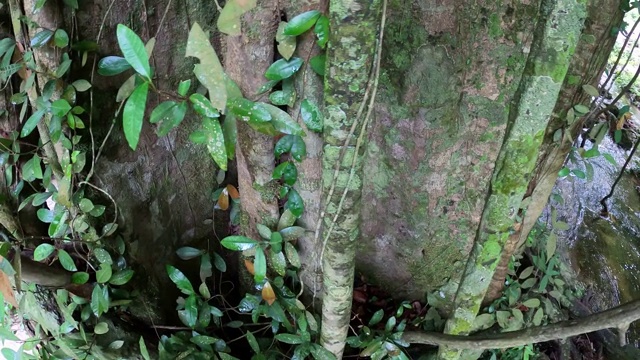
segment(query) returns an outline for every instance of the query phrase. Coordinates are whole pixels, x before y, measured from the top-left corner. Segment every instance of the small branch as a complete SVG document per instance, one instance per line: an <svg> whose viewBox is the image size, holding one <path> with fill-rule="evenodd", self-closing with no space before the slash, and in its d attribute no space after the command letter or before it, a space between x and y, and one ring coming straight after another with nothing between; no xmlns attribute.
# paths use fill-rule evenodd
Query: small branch
<svg viewBox="0 0 640 360"><path fill-rule="evenodd" d="M614 192L617 185L621 179L627 167L634 155L640 143L640 138L636 140L636 141L631 151L619 173L618 176L612 185L610 192L606 196L601 199L600 203L602 206L602 214L608 214L608 208L606 202L609 198L611 198Z"/></svg>
<svg viewBox="0 0 640 360"><path fill-rule="evenodd" d="M439 333L413 332L405 332L403 339L410 343L444 346L455 349L499 349L523 346L532 343L537 343L560 339L564 339L582 334L589 333L605 329L614 328L623 329L632 322L640 319L640 300L635 300L626 304L599 313L575 320L569 320L543 326L529 328L517 331L497 334L487 335L458 336Z"/></svg>

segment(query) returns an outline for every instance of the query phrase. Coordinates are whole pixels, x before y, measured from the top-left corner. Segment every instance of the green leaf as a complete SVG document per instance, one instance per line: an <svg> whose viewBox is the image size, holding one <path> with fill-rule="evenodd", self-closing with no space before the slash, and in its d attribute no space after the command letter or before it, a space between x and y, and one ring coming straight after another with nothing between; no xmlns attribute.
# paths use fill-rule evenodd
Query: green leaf
<svg viewBox="0 0 640 360"><path fill-rule="evenodd" d="M551 259L555 253L557 245L557 236L555 233L551 233L548 237L546 243L546 249L547 259Z"/></svg>
<svg viewBox="0 0 640 360"><path fill-rule="evenodd" d="M228 94L227 83L223 68L214 50L209 41L209 37L202 29L198 23L194 23L189 33L186 50L186 57L195 57L199 59L201 63L194 66L194 73L202 85L208 89L211 102L214 107L221 111L225 110Z"/></svg>
<svg viewBox="0 0 640 360"><path fill-rule="evenodd" d="M98 283L105 283L109 281L112 276L112 268L110 264L103 264L105 263L101 264L99 269L96 273L96 279Z"/></svg>
<svg viewBox="0 0 640 360"><path fill-rule="evenodd" d="M108 56L101 59L98 63L98 68L97 73L103 76L113 76L121 73L130 69L132 65L130 65L125 58L117 56Z"/></svg>
<svg viewBox="0 0 640 360"><path fill-rule="evenodd" d="M260 348L256 339L253 333L249 331L247 331L246 334L247 340L251 348L254 352L254 353L259 354L260 352Z"/></svg>
<svg viewBox="0 0 640 360"><path fill-rule="evenodd" d="M284 241L294 241L298 239L304 235L306 231L306 229L302 227L298 226L290 226L279 231L280 233L283 237Z"/></svg>
<svg viewBox="0 0 640 360"><path fill-rule="evenodd" d="M70 255L64 250L59 248L58 253L58 258L63 268L69 271L77 271L76 265Z"/></svg>
<svg viewBox="0 0 640 360"><path fill-rule="evenodd" d="M558 173L558 177L562 178L567 176L568 174L569 176L570 171L571 170L566 167L563 167Z"/></svg>
<svg viewBox="0 0 640 360"><path fill-rule="evenodd" d="M139 342L140 352L144 360L151 360L150 355L148 351L144 340L142 336L141 335Z"/></svg>
<svg viewBox="0 0 640 360"><path fill-rule="evenodd" d="M173 108L177 106L177 103L174 101L164 101L157 106L152 112L149 120L151 124L157 123L166 118L172 117L170 113Z"/></svg>
<svg viewBox="0 0 640 360"><path fill-rule="evenodd" d="M107 323L103 322L99 322L94 328L94 333L98 335L106 334L109 330Z"/></svg>
<svg viewBox="0 0 640 360"><path fill-rule="evenodd" d="M314 31L316 35L317 41L318 46L323 49L325 48L327 43L329 39L329 34L330 24L329 19L325 15L321 15L317 20L315 26Z"/></svg>
<svg viewBox="0 0 640 360"><path fill-rule="evenodd" d="M180 259L185 260L189 260L200 256L206 253L206 251L204 250L198 249L191 247L186 246L178 249L176 253Z"/></svg>
<svg viewBox="0 0 640 360"><path fill-rule="evenodd" d="M87 199L88 198L83 198L79 203L79 207L82 212L89 212L93 210L94 206L91 200Z"/></svg>
<svg viewBox="0 0 640 360"><path fill-rule="evenodd" d="M73 82L72 85L78 92L83 92L88 90L91 88L91 84L89 81L82 79L80 79Z"/></svg>
<svg viewBox="0 0 640 360"><path fill-rule="evenodd" d="M280 82L280 80L272 80L268 81L259 88L257 92L257 95L259 95L271 90L272 88Z"/></svg>
<svg viewBox="0 0 640 360"><path fill-rule="evenodd" d="M594 147L584 152L582 156L586 159L587 158L591 158L596 157L600 155L598 148Z"/></svg>
<svg viewBox="0 0 640 360"><path fill-rule="evenodd" d="M297 218L290 210L286 209L285 210L280 217L279 222L278 220L277 230L280 231L293 225L297 219Z"/></svg>
<svg viewBox="0 0 640 360"><path fill-rule="evenodd" d="M221 340L219 339L214 337L203 335L198 335L191 337L190 341L195 344L202 346L211 345L216 343Z"/></svg>
<svg viewBox="0 0 640 360"><path fill-rule="evenodd" d="M292 188L289 192L287 196L287 201L285 205L285 208L289 209L296 217L300 217L304 211L304 204L303 200L299 194L296 190Z"/></svg>
<svg viewBox="0 0 640 360"><path fill-rule="evenodd" d="M286 135L288 136L292 136L292 144L290 152L293 158L298 161L302 161L302 160L306 155L306 145L302 137L294 135Z"/></svg>
<svg viewBox="0 0 640 360"><path fill-rule="evenodd" d="M121 102L129 97L134 90L135 90L136 80L138 77L137 73L129 77L120 87L116 95L116 102Z"/></svg>
<svg viewBox="0 0 640 360"><path fill-rule="evenodd" d="M264 103L259 103L253 102L244 98L237 98L229 101L228 103L229 111L238 116L243 118L247 118L254 121L259 122L269 122L273 119L270 113L266 108Z"/></svg>
<svg viewBox="0 0 640 360"><path fill-rule="evenodd" d="M64 117L71 109L71 105L64 99L60 99L55 101L51 104L51 111L53 115L60 117Z"/></svg>
<svg viewBox="0 0 640 360"><path fill-rule="evenodd" d="M287 258L290 264L294 267L299 268L301 267L301 263L297 251L294 246L291 242L286 242L284 246L284 250Z"/></svg>
<svg viewBox="0 0 640 360"><path fill-rule="evenodd" d="M44 29L34 35L31 40L30 45L33 48L38 48L43 46L47 44L53 36L54 32L48 29Z"/></svg>
<svg viewBox="0 0 640 360"><path fill-rule="evenodd" d="M188 91L190 88L191 84L191 80L189 79L180 82L177 91L179 95L185 97L188 92Z"/></svg>
<svg viewBox="0 0 640 360"><path fill-rule="evenodd" d="M321 76L325 76L326 54L320 54L310 59L309 63L313 71L317 73L317 74Z"/></svg>
<svg viewBox="0 0 640 360"><path fill-rule="evenodd" d="M258 283L262 282L266 276L267 267L266 263L266 259L263 248L258 245L255 249L254 268L254 280Z"/></svg>
<svg viewBox="0 0 640 360"><path fill-rule="evenodd" d="M529 308L536 308L540 306L540 300L536 298L532 298L523 302L522 305L523 305Z"/></svg>
<svg viewBox="0 0 640 360"><path fill-rule="evenodd" d="M619 130L619 129L614 132L614 141L617 145L618 144L621 142L622 138L622 130Z"/></svg>
<svg viewBox="0 0 640 360"><path fill-rule="evenodd" d="M235 146L237 142L237 123L236 118L233 114L229 114L225 116L225 118L222 127L224 138L225 147L228 159L233 160L235 155Z"/></svg>
<svg viewBox="0 0 640 360"><path fill-rule="evenodd" d="M55 219L55 215L53 211L47 209L41 208L42 209L38 209L37 213L36 213L39 220L45 223L50 223Z"/></svg>
<svg viewBox="0 0 640 360"><path fill-rule="evenodd" d="M278 158L283 154L291 151L291 149L293 145L293 136L289 135L286 135L281 138L276 144L274 148L274 154L276 158Z"/></svg>
<svg viewBox="0 0 640 360"><path fill-rule="evenodd" d="M270 262L271 266L276 273L281 276L285 276L286 268L286 261L285 254L281 251L276 252L273 248L271 252L270 250ZM277 234L279 233L275 233L273 234Z"/></svg>
<svg viewBox="0 0 640 360"><path fill-rule="evenodd" d="M197 299L195 294L191 294L185 301L185 310L178 310L178 316L183 323L187 326L191 327L191 328L195 327L197 321L198 315L197 303Z"/></svg>
<svg viewBox="0 0 640 360"><path fill-rule="evenodd" d="M119 46L126 60L134 69L138 73L147 79L151 79L151 73L148 56L143 42L133 30L122 24L118 24L116 32Z"/></svg>
<svg viewBox="0 0 640 360"><path fill-rule="evenodd" d="M53 245L45 243L38 245L34 251L34 252L33 256L35 261L41 261L47 258L54 252L55 248Z"/></svg>
<svg viewBox="0 0 640 360"><path fill-rule="evenodd" d="M386 324L385 325L385 332L391 332L395 326L397 321L395 317L394 316L390 316L392 317L389 317Z"/></svg>
<svg viewBox="0 0 640 360"><path fill-rule="evenodd" d="M136 88L128 99L124 107L123 118L123 126L126 139L131 149L135 150L139 141L140 135L142 129L144 113L145 110L149 84L145 82L140 85Z"/></svg>
<svg viewBox="0 0 640 360"><path fill-rule="evenodd" d="M66 31L62 29L58 29L55 31L54 38L54 42L57 47L62 48L66 47L68 45L69 41L69 37Z"/></svg>
<svg viewBox="0 0 640 360"><path fill-rule="evenodd" d="M166 265L166 270L170 278L185 295L190 295L195 293L192 285L190 282L182 272L176 268L170 265Z"/></svg>
<svg viewBox="0 0 640 360"><path fill-rule="evenodd" d="M284 182L289 185L294 185L297 180L297 175L298 175L296 166L291 162L286 162L279 165L274 169L273 176L274 179L278 179L283 178Z"/></svg>
<svg viewBox="0 0 640 360"><path fill-rule="evenodd" d="M315 104L306 99L302 101L300 110L303 121L308 129L318 133L322 133L323 127L323 118L322 114L318 108Z"/></svg>
<svg viewBox="0 0 640 360"><path fill-rule="evenodd" d="M93 290L90 305L90 307L93 312L95 316L99 318L103 313L107 312L109 305L109 295L107 286L96 285Z"/></svg>
<svg viewBox="0 0 640 360"><path fill-rule="evenodd" d="M161 137L166 135L172 130L178 126L183 120L186 114L187 109L187 105L185 101L182 101L168 111L164 117L160 119L160 123L157 131L157 135Z"/></svg>
<svg viewBox="0 0 640 360"><path fill-rule="evenodd" d="M94 251L94 255L98 261L102 264L113 264L113 261L111 256L108 251L102 248L96 248L92 251Z"/></svg>
<svg viewBox="0 0 640 360"><path fill-rule="evenodd" d="M589 111L589 107L586 106L581 104L580 104L573 106L574 111L580 116L588 113Z"/></svg>
<svg viewBox="0 0 640 360"><path fill-rule="evenodd" d="M219 113L213 106L209 100L204 95L197 93L193 93L189 99L195 112L204 117L211 118L219 118Z"/></svg>
<svg viewBox="0 0 640 360"><path fill-rule="evenodd" d="M299 70L303 63L302 59L298 58L292 58L288 61L284 59L280 59L275 62L267 69L265 73L265 77L269 80L282 80L290 77L296 73Z"/></svg>
<svg viewBox="0 0 640 360"><path fill-rule="evenodd" d="M212 266L210 256L208 253L206 253L202 255L200 264L199 275L200 279L202 283L205 283L206 279L212 276L213 274L212 270Z"/></svg>
<svg viewBox="0 0 640 360"><path fill-rule="evenodd" d="M539 308L535 313L533 319L533 323L536 327L537 326L541 325L544 314L542 308Z"/></svg>
<svg viewBox="0 0 640 360"><path fill-rule="evenodd" d="M615 166L617 166L617 163L615 159L611 154L607 153L603 153L602 156L611 164Z"/></svg>
<svg viewBox="0 0 640 360"><path fill-rule="evenodd" d="M31 115L24 124L21 131L20 135L21 137L25 137L29 135L35 129L42 118L44 116L45 110L38 110Z"/></svg>
<svg viewBox="0 0 640 360"><path fill-rule="evenodd" d="M119 271L112 275L108 282L112 285L114 285L119 286L124 285L130 281L134 274L134 271L130 269L126 269Z"/></svg>
<svg viewBox="0 0 640 360"><path fill-rule="evenodd" d="M288 134L297 135L301 136L305 134L303 130L299 124L295 122L291 116L286 112L277 107L270 104L260 103L264 109L268 111L272 118L271 123L277 131L284 134Z"/></svg>
<svg viewBox="0 0 640 360"><path fill-rule="evenodd" d="M77 284L85 284L89 279L89 274L85 272L74 272L76 273L72 274L71 279L72 283Z"/></svg>
<svg viewBox="0 0 640 360"><path fill-rule="evenodd" d="M226 272L226 263L224 260L218 253L214 253L214 264L215 268L222 272Z"/></svg>
<svg viewBox="0 0 640 360"><path fill-rule="evenodd" d="M577 169L573 169L572 171L571 169L571 173L578 178L582 179L586 179L586 174L581 170Z"/></svg>
<svg viewBox="0 0 640 360"><path fill-rule="evenodd" d="M582 86L583 91L589 95L593 97L597 97L599 96L599 92L594 86L586 84Z"/></svg>
<svg viewBox="0 0 640 360"><path fill-rule="evenodd" d="M533 272L535 268L533 267L535 266L529 266L523 270L519 276L519 279L525 279L532 275Z"/></svg>
<svg viewBox="0 0 640 360"><path fill-rule="evenodd" d="M225 5L221 12L217 22L217 26L219 31L228 35L235 36L241 34L241 23L240 19L243 14L256 6L256 0L229 0Z"/></svg>
<svg viewBox="0 0 640 360"><path fill-rule="evenodd" d="M236 235L228 236L221 240L221 245L226 248L231 250L242 251L252 248L258 244L258 242L252 239L242 236Z"/></svg>
<svg viewBox="0 0 640 360"><path fill-rule="evenodd" d="M227 162L228 158L225 145L225 141L223 132L218 119L204 118L202 123L204 131L207 137L206 144L209 153L218 166L223 170L227 171Z"/></svg>
<svg viewBox="0 0 640 360"><path fill-rule="evenodd" d="M284 31L287 25L287 22L280 22L277 30L275 39L278 43L277 48L279 53L285 60L289 60L295 51L297 43L296 42L296 37L294 36L285 35Z"/></svg>
<svg viewBox="0 0 640 360"><path fill-rule="evenodd" d="M302 338L298 335L296 335L285 333L275 334L275 339L281 342L294 345L297 344L301 344L304 342Z"/></svg>
<svg viewBox="0 0 640 360"><path fill-rule="evenodd" d="M303 33L311 28L317 21L321 14L318 10L311 10L298 15L292 18L288 23L284 30L284 35L297 36Z"/></svg>
<svg viewBox="0 0 640 360"><path fill-rule="evenodd" d="M530 278L526 280L522 283L521 288L526 289L530 288L536 284L537 280L534 276L534 278Z"/></svg>
<svg viewBox="0 0 640 360"><path fill-rule="evenodd" d="M379 323L382 319L384 315L384 311L383 309L379 309L374 313L369 322L369 325L370 327L375 325Z"/></svg>

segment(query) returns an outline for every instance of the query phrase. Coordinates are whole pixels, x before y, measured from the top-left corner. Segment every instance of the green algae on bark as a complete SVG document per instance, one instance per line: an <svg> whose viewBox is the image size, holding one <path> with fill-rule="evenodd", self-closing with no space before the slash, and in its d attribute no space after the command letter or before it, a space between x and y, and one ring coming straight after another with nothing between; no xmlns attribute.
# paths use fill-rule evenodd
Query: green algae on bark
<svg viewBox="0 0 640 360"><path fill-rule="evenodd" d="M547 123L553 109L582 29L586 6L584 1L578 0L543 1L541 9L543 14L535 35L534 41L515 101L510 110L510 117L504 142L497 160L490 188L490 195L485 205L477 236L467 264L466 269L456 295L454 311L445 325L445 333L458 335L469 333L498 263L503 248L513 228L514 221L534 167ZM440 359L459 359L461 354L459 350L451 350L441 346L439 354Z"/></svg>
<svg viewBox="0 0 640 360"><path fill-rule="evenodd" d="M362 153L356 153L355 140L360 135L358 130L349 136L353 122L359 120L362 125L363 119L357 119L358 110L363 102L373 62L380 19L381 0L369 1L335 0L330 1L329 12L331 31L327 54L327 65L324 96L325 108L323 173L331 176L323 176L323 196L328 196L332 187L333 175L343 147L347 147L346 154L339 165L338 177L331 197L324 206L323 228L321 234L321 239L328 237L322 257L322 265L323 275L321 344L338 358L342 357L349 326L354 276L355 252L356 239L359 233L361 187L347 182L354 162L355 179L361 179L362 167ZM335 224L333 220L338 210L342 195L348 184L349 191Z"/></svg>

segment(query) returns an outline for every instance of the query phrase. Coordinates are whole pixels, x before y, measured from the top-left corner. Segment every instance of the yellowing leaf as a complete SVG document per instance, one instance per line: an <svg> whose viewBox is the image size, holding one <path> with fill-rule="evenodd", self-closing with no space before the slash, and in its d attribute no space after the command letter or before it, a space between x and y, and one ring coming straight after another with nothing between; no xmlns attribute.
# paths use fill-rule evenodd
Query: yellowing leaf
<svg viewBox="0 0 640 360"><path fill-rule="evenodd" d="M11 304L13 307L18 308L18 304L16 300L10 280L8 275L4 271L0 271L0 291L4 297L5 301ZM1 255L0 257L0 262L6 261Z"/></svg>
<svg viewBox="0 0 640 360"><path fill-rule="evenodd" d="M276 298L275 292L269 282L267 281L264 285L262 291L262 299L266 301L269 305L271 305L275 302Z"/></svg>
<svg viewBox="0 0 640 360"><path fill-rule="evenodd" d="M208 36L196 22L189 33L185 57L197 57L201 63L194 66L194 73L198 79L209 91L209 97L213 106L219 110L224 111L227 99L227 86L224 71L218 57L210 43Z"/></svg>
<svg viewBox="0 0 640 360"><path fill-rule="evenodd" d="M233 185L229 184L230 185L227 185L226 189L229 195L232 199L238 199L240 196L238 191Z"/></svg>
<svg viewBox="0 0 640 360"><path fill-rule="evenodd" d="M253 262L248 259L246 259L244 260L245 266L248 272L252 275L256 274L255 273L255 271L254 267Z"/></svg>
<svg viewBox="0 0 640 360"><path fill-rule="evenodd" d="M229 197L227 188L224 188L220 194L218 198L217 205L221 210L226 211L229 207Z"/></svg>
<svg viewBox="0 0 640 360"><path fill-rule="evenodd" d="M621 130L626 122L626 121L630 119L632 115L630 112L626 112L621 116L620 117L617 122L616 127L617 130Z"/></svg>

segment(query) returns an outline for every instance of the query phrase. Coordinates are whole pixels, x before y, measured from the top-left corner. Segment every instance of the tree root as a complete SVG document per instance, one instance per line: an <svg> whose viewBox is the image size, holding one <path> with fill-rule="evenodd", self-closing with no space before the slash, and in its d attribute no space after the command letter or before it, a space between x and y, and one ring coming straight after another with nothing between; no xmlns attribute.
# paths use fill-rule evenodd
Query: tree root
<svg viewBox="0 0 640 360"><path fill-rule="evenodd" d="M529 328L512 332L488 335L457 336L438 333L414 332L405 332L403 336L404 340L410 343L444 346L454 349L497 349L517 347L532 343L539 343L559 339L563 339L582 334L610 328L626 329L632 321L640 320L640 299L611 309L579 319L564 321L543 326ZM619 333L624 336L624 332Z"/></svg>

